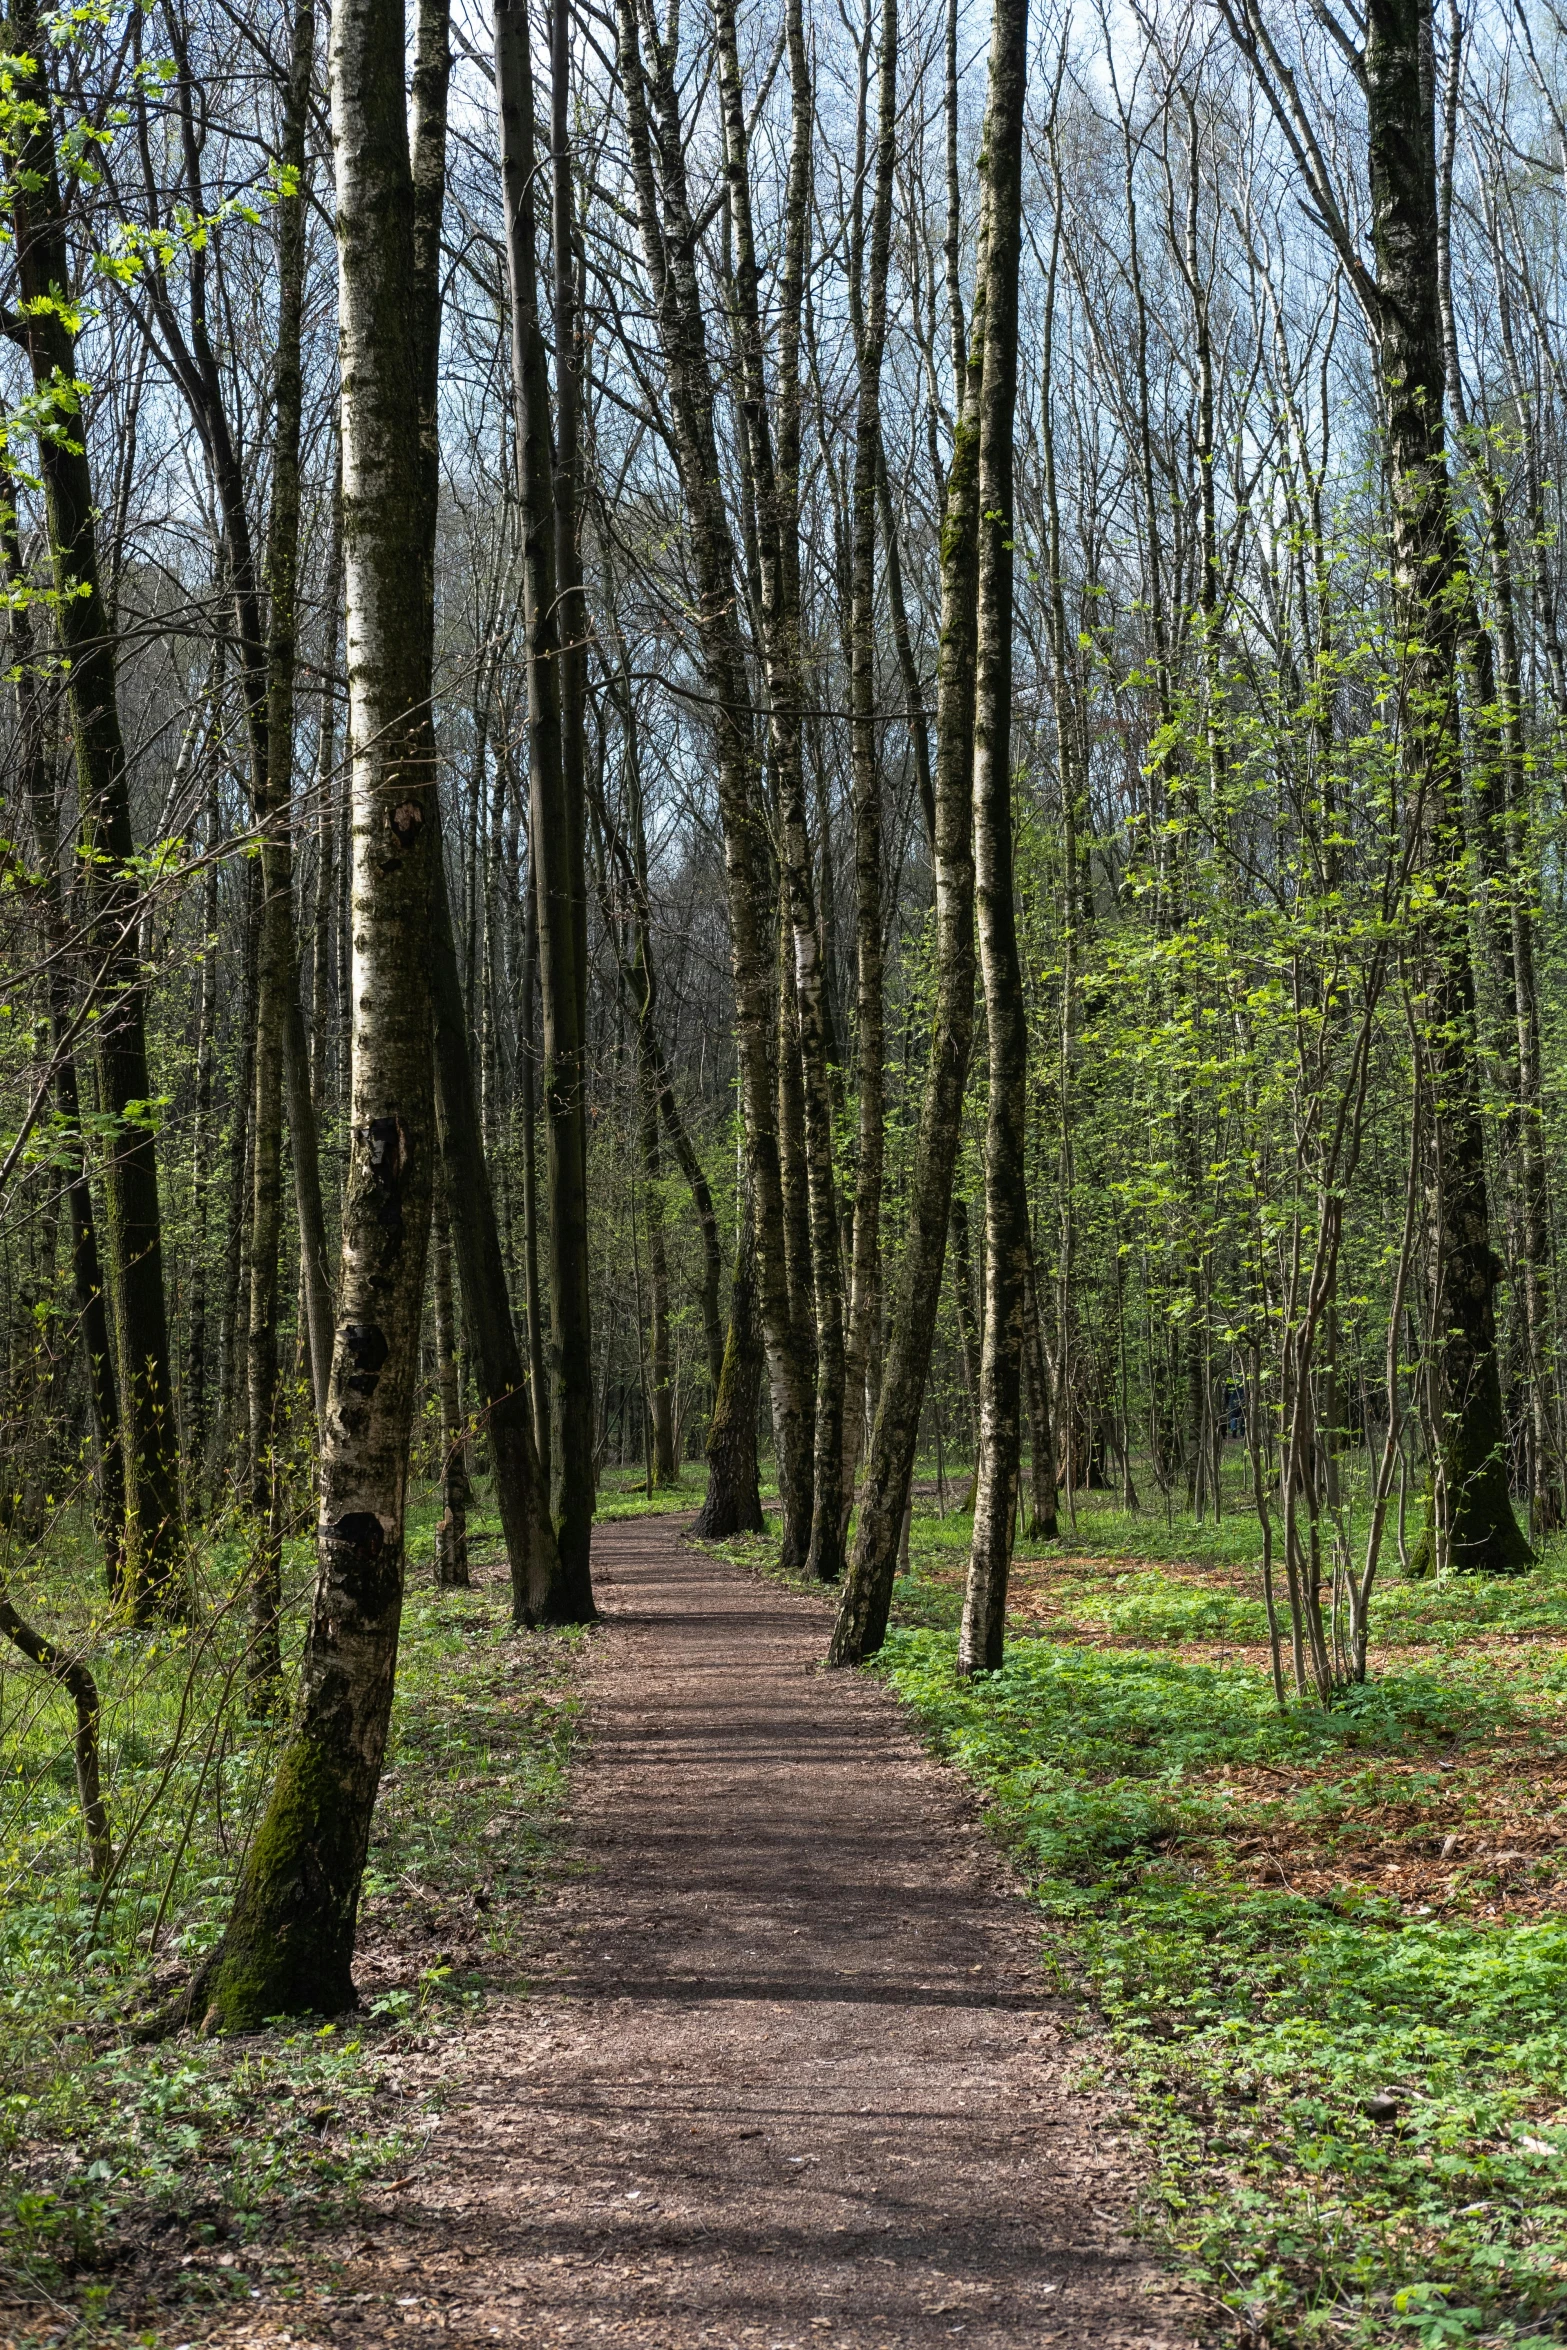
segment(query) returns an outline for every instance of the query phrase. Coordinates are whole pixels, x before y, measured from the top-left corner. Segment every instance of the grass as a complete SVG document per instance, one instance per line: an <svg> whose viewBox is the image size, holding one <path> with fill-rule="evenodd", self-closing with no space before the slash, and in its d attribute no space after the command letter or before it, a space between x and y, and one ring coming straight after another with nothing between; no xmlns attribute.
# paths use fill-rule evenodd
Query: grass
<svg viewBox="0 0 1567 2350"><path fill-rule="evenodd" d="M12 1578L17 1600L88 1654L103 1692L106 1776L120 1862L105 1899L82 1874L67 1716L47 1684L6 1658L0 1671L0 1950L5 2040L0 2067L0 2291L43 2314L114 2334L177 2269L183 2302L219 2306L246 2295L278 2260L292 2214L351 2205L363 2182L411 2161L430 2132L441 2074L472 2003L506 1974L515 1907L547 1869L576 1726L575 1635L514 1635L494 1523L474 1517L475 1587L438 1592L430 1578L434 1509L423 1496L410 1514L410 1568L391 1736L360 1915L361 2013L345 2022L276 2029L245 2041L137 2043L127 2024L183 1981L220 1932L239 1857L272 1768L278 1728L248 1719L240 1696L242 1551L220 1540L204 1552L198 1627L140 1635L114 1628L95 1585L92 1557L64 1528ZM296 1666L311 1573L310 1544L289 1545L286 1665Z"/></svg>
<svg viewBox="0 0 1567 2350"><path fill-rule="evenodd" d="M648 1492L644 1471L634 1467L608 1469L600 1475L596 1516L600 1521L691 1512L699 1508L705 1495L707 1475L705 1463L684 1463L677 1484Z"/></svg>
<svg viewBox="0 0 1567 2350"><path fill-rule="evenodd" d="M1261 2344L1542 2344L1567 2338L1567 1931L1561 1762L1567 1755L1567 1560L1556 1545L1527 1579L1382 1586L1371 1681L1330 1708L1274 1705L1255 1562L1256 1530L1239 1511L1216 1528L1080 1509L1076 1537L1016 1562L1012 1645L1000 1674L961 1683L953 1662L969 1521L916 1514L891 1637L878 1663L934 1741L989 1797L994 1823L1053 1925L1045 1947L1063 1973L1089 1985L1110 2029L1093 2054L1147 2140L1156 2171L1145 2224L1206 2294L1216 2339Z"/></svg>

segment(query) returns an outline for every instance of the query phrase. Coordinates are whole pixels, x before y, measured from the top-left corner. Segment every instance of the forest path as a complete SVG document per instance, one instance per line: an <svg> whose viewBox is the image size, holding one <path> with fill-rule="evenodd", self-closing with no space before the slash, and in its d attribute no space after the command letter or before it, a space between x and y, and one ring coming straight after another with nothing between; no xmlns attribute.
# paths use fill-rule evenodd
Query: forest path
<svg viewBox="0 0 1567 2350"><path fill-rule="evenodd" d="M922 1750L887 1691L859 1675L821 1673L827 1607L684 1545L681 1521L651 1518L600 1527L593 1572L606 1623L588 1674L587 1750L579 1758L571 1833L579 1864L524 1930L530 1997L491 2002L469 2036L457 2091L407 2193L377 2197L359 2317L337 2302L329 2340L423 2323L464 2344L625 2341L654 2350L980 2345L1173 2346L1192 2337L1173 2287L1119 2232L1135 2151L1106 2132L1104 2106L1069 2090L1071 2009L1048 1991L1038 1958L1039 1928L979 1825L972 1796Z"/></svg>

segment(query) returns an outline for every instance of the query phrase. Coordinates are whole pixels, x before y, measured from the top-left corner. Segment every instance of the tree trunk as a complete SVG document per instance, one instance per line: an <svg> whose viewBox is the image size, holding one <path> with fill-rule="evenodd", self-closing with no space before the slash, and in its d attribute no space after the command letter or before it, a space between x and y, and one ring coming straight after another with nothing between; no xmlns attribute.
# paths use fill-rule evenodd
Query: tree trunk
<svg viewBox="0 0 1567 2350"><path fill-rule="evenodd" d="M191 1142L192 1229L190 1249L191 1276L185 1394L186 1500L191 1515L199 1521L203 1505L209 1434L209 1285L207 1260L214 1138L213 1111L218 1000L219 822L217 779L214 773L208 790L205 825L206 868L202 880L202 950L198 978L196 1060Z"/></svg>
<svg viewBox="0 0 1567 2350"><path fill-rule="evenodd" d="M842 1570L842 1502L845 1341L842 1263L834 1166L828 1004L806 812L798 565L799 329L809 205L810 103L799 0L786 0L792 93L792 126L781 291L776 450L770 425L757 259L752 225L748 141L733 0L718 0L714 16L730 217L735 247L735 288L743 415L756 500L771 763L778 804L777 835L798 1018L817 1364L810 1541L806 1570L822 1581L835 1581Z"/></svg>
<svg viewBox="0 0 1567 2350"><path fill-rule="evenodd" d="M621 978L636 1019L639 1069L645 1061L655 1103L692 1196L703 1247L702 1307L705 1345L714 1402L722 1374L726 1336L720 1307L722 1264L716 1213L711 1192L676 1099L659 1041L656 1017L657 977L653 952L653 913L648 881L648 857L639 729L635 700L631 690L629 657L614 609L615 581L606 559L605 587L609 624L616 646L619 674L612 684L623 734L628 841L613 818L602 790L598 796L598 815L630 896L633 916L631 953L617 955Z"/></svg>
<svg viewBox="0 0 1567 2350"><path fill-rule="evenodd" d="M292 803L303 375L301 353L308 191L307 129L315 52L314 0L298 0L279 155L293 188L280 195L279 287L272 484L265 563L271 610L266 657L266 726L257 749L266 755L254 792L261 843L262 902L254 1062L248 1371L249 1441L248 1485L255 1546L247 1675L252 1710L265 1713L280 1678L281 1531L276 1454L280 1423L277 1337L285 1039L293 1019L299 1021L289 1076L305 1083L303 1126L292 1120L296 1169L304 1146L308 1178L300 1187L301 1256L318 1431L324 1411L330 1347L314 1122L299 1012L293 916Z"/></svg>
<svg viewBox="0 0 1567 2350"><path fill-rule="evenodd" d="M1030 1515L1027 1530L1030 1540L1056 1540L1058 1532L1055 1451L1053 1438L1049 1365L1044 1345L1037 1273L1033 1250L1030 1244L1025 1292L1024 1357L1031 1450Z"/></svg>
<svg viewBox="0 0 1567 2350"><path fill-rule="evenodd" d="M968 1203L963 1197L951 1198L949 1215L952 1256L952 1285L959 1328L960 1358L969 1413L972 1469L977 1474L979 1415L980 1330L975 1305ZM974 1503L974 1474L971 1474L969 1498L964 1507L971 1511ZM971 776L972 744L965 773Z"/></svg>
<svg viewBox="0 0 1567 2350"><path fill-rule="evenodd" d="M563 645L557 583L577 615L580 596L558 570L562 536L575 540L574 363L569 353L556 353L561 465L552 478L548 359L539 315L534 244L533 89L526 8L499 4L495 12L495 66L510 294L518 485L524 544L532 865L539 929L544 1056L543 1079L549 1195L551 1510L560 1560L558 1595L575 1621L594 1617L589 1557L594 1500L592 1359L589 1298L584 1085L578 945L582 855L580 697L573 683L578 648ZM562 487L568 462L574 478Z"/></svg>
<svg viewBox="0 0 1567 2350"><path fill-rule="evenodd" d="M1462 435L1484 510L1483 539L1495 618L1495 648L1471 592L1466 623L1475 661L1478 708L1474 728L1484 749L1479 804L1482 929L1496 938L1504 1033L1496 1039L1511 1098L1503 1162L1513 1178L1507 1220L1523 1355L1525 1452L1531 1533L1538 1538L1562 1525L1561 1467L1556 1437L1557 1399L1550 1305L1551 1248L1541 1091L1541 1042L1534 951L1536 916L1528 806L1528 758L1513 559L1506 510L1507 487L1488 436L1472 428L1467 413L1451 282L1451 235L1454 160L1462 101L1465 30L1456 0L1448 0L1442 146L1437 191L1438 225L1437 284L1452 421ZM1503 349L1513 359L1505 292L1501 297ZM1532 509L1534 499L1533 458L1525 467ZM1500 893L1506 910L1500 917L1490 902Z"/></svg>
<svg viewBox="0 0 1567 2350"><path fill-rule="evenodd" d="M9 611L17 708L18 764L34 837L49 953L49 1028L61 1149L68 1154L63 1176L71 1229L73 1288L95 1439L95 1510L108 1592L115 1598L122 1588L126 1500L114 1350L82 1131L76 1062L70 1043L69 930L61 893L58 794L46 750L29 601L20 592L23 576L16 521L16 487L8 471L0 464L0 581L17 596Z"/></svg>
<svg viewBox="0 0 1567 2350"><path fill-rule="evenodd" d="M470 1583L466 1523L471 1493L457 1366L450 1226L444 1179L437 1176L432 1229L434 1330L441 1433L441 1485L442 1515L436 1527L435 1580L441 1587L465 1587Z"/></svg>
<svg viewBox="0 0 1567 2350"><path fill-rule="evenodd" d="M777 917L777 1113L783 1212L784 1265L795 1346L809 1381L807 1439L814 1454L815 1392L817 1358L809 1203L809 1181L797 995L789 947L789 928L784 893L780 890ZM804 1566L805 1549L790 1564Z"/></svg>
<svg viewBox="0 0 1567 2350"><path fill-rule="evenodd" d="M649 1346L647 1364L648 1403L651 1423L650 1476L654 1489L676 1483L679 1469L674 1457L674 1428L669 1306L669 1283L659 1138L657 1053L648 1053L646 1031L639 1025L638 1044L639 1137L643 1163L643 1205L649 1264Z"/></svg>
<svg viewBox="0 0 1567 2350"><path fill-rule="evenodd" d="M543 1491L547 1496L550 1479L550 1419L542 1293L539 1269L536 1118L537 1032L535 1022L538 964L537 898L532 879L530 846L521 984L522 1004L522 1032L520 1044L524 1214L524 1266L528 1331L529 1384L534 1433Z"/></svg>
<svg viewBox="0 0 1567 2350"><path fill-rule="evenodd" d="M1020 1450L1020 1375L1029 1239L1024 1173L1027 1035L1014 899L1011 778L1013 449L1021 216L1022 115L1026 77L1027 0L995 0L983 164L983 264L974 331L983 353L979 461L980 526L976 645L976 712L973 791L978 926L989 1044L989 1090L985 1158L985 1313L980 1372L980 1431L976 1509L958 1661L960 1672L997 1669L1002 1662L1008 1573L1015 1522Z"/></svg>
<svg viewBox="0 0 1567 2350"><path fill-rule="evenodd" d="M850 740L855 816L857 1002L858 1146L846 1360L844 1511L850 1507L862 1441L880 1382L882 1295L880 1225L885 1153L881 771L876 735L875 570L878 477L884 473L881 445L881 375L886 336L886 286L890 249L897 120L898 0L883 0L876 146L867 273L860 302L855 463L851 541Z"/></svg>
<svg viewBox="0 0 1567 2350"><path fill-rule="evenodd" d="M322 650L315 786L318 853L312 916L310 1068L311 1096L318 1136L329 1096L337 1086L334 1008L340 1021L344 1007L335 1003L336 985L333 951L334 918L338 893L337 846L340 795L336 771L336 682L342 590L342 528L340 480L334 463L331 531L323 605L324 639Z"/></svg>
<svg viewBox="0 0 1567 2350"><path fill-rule="evenodd" d="M586 1071L588 979L586 852L586 750L587 650L592 626L584 593L579 527L582 497L580 445L582 330L576 272L574 198L571 136L573 0L554 0L549 16L551 47L551 254L556 403L552 483L561 689L561 782L576 991L575 1030L579 1059L576 1112L585 1216L587 1175ZM587 1405L592 1406L590 1324L583 1318L581 1340ZM592 1420L584 1430L589 1516L595 1487ZM586 1318L586 1280L581 1311ZM576 1409L574 1393L564 1408Z"/></svg>
<svg viewBox="0 0 1567 2350"><path fill-rule="evenodd" d="M482 1139L477 1090L444 872L438 865L433 906L431 954L437 1106L441 1154L473 1372L486 1416L496 1493L511 1574L514 1620L526 1624L581 1621L580 1601L564 1577L548 1506L548 1490L534 1442L534 1417L510 1303L503 1251Z"/></svg>
<svg viewBox="0 0 1567 2350"><path fill-rule="evenodd" d="M176 1427L162 1266L162 1230L154 1133L142 1106L153 1097L146 1042L144 981L139 967L130 796L118 702L114 643L100 588L93 486L84 444L69 430L38 434L37 459L44 490L85 840L98 861L93 878L94 947L103 975L104 998L97 1030L102 1111L114 1122L105 1162L127 1509L123 1588L126 1603L137 1622L184 1613L187 1605ZM27 125L19 168L11 177L15 249L32 383L46 412L52 412L56 386L77 380L69 259L49 108L44 104ZM17 46L35 59L40 85L48 86L48 50L39 30L35 0L20 0L11 20Z"/></svg>
<svg viewBox="0 0 1567 2350"><path fill-rule="evenodd" d="M868 1452L853 1553L827 1661L851 1665L878 1651L884 1641L910 1491L941 1288L949 1224L958 1229L952 1187L960 1140L974 1019L974 890L972 777L975 693L975 598L978 550L979 352L971 363L964 346L960 292L954 282L954 340L963 394L947 481L941 540L941 632L938 668L934 846L937 997L909 1198L908 1227L894 1291L881 1394ZM948 120L956 126L956 8L948 24Z"/></svg>
<svg viewBox="0 0 1567 2350"><path fill-rule="evenodd" d="M1502 1268L1491 1246L1465 856L1459 721L1461 586L1467 569L1452 502L1443 426L1445 375L1438 277L1434 87L1421 59L1430 42L1429 0L1370 0L1365 56L1370 180L1381 368L1388 418L1395 612L1400 636L1403 764L1430 897L1415 931L1428 1035L1433 1180L1429 1209L1437 1289L1433 1302L1438 1490L1445 1490L1451 1560L1462 1571L1510 1574L1529 1567L1533 1555L1512 1511L1496 1343L1495 1289ZM1416 1566L1435 1558L1435 1524L1427 1524Z"/></svg>
<svg viewBox="0 0 1567 2350"><path fill-rule="evenodd" d="M323 1442L318 1585L304 1654L298 1712L243 1867L224 1937L192 1988L191 2004L209 2029L253 2029L274 2014L337 2013L356 2001L351 1969L358 1899L391 1708L403 1584L404 1509L436 1142L431 1073L430 910L436 846L431 635L423 572L435 513L424 491L420 444L421 340L435 325L418 303L402 13L390 0L342 0L333 13L330 64L340 282L344 531L353 795L352 1140L344 1201L341 1305Z"/></svg>
<svg viewBox="0 0 1567 2350"><path fill-rule="evenodd" d="M295 174L294 192L280 195L279 312L275 388L276 429L265 566L273 610L265 636L243 467L234 437L207 314L209 248L197 242L190 252L188 334L175 307L161 258L152 256L144 280L171 366L200 436L216 490L235 623L255 817L262 844L263 915L258 968L257 1017L265 1034L255 1064L258 1118L251 1137L256 1179L270 1182L281 1152L279 1103L286 1098L318 1431L324 1410L333 1316L306 1032L300 1003L293 909L291 832L300 435L302 412L301 338L308 202L308 122L313 80L315 29L313 6L301 2L293 22L280 158ZM182 139L186 197L199 218L205 208L196 97L183 28L173 11L167 19L175 58L175 112ZM252 1305L271 1280L275 1321L276 1265L258 1264L254 1248L275 1222L268 1213L251 1250ZM148 200L156 218L157 192L149 183Z"/></svg>
<svg viewBox="0 0 1567 2350"><path fill-rule="evenodd" d="M655 47L653 81L661 131L656 174L635 0L617 0L618 51L633 183L670 395L672 426L697 582L697 620L714 714L718 793L723 830L742 1101L758 1225L757 1270L773 1409L786 1562L799 1566L806 1554L812 1507L811 1399L808 1378L790 1308L777 1113L769 848L758 805L754 732L744 653L737 620L735 551L722 496L715 423L716 408L672 60L661 42Z"/></svg>
<svg viewBox="0 0 1567 2350"><path fill-rule="evenodd" d="M79 1804L87 1843L90 1876L101 1883L109 1878L114 1861L109 1813L100 1787L100 1700L94 1677L84 1662L48 1639L18 1614L7 1595L0 1589L0 1633L68 1693L76 1714L73 1754Z"/></svg>
<svg viewBox="0 0 1567 2350"><path fill-rule="evenodd" d="M763 1368L763 1335L759 1316L754 1261L756 1218L747 1192L734 1268L727 1342L707 1443L709 1479L703 1506L692 1526L693 1535L715 1540L739 1533L766 1533L766 1523L760 1503L757 1457L757 1425Z"/></svg>
<svg viewBox="0 0 1567 2350"><path fill-rule="evenodd" d="M223 1264L217 1418L214 1434L213 1483L219 1484L228 1476L234 1445L234 1420L239 1403L247 1397L245 1364L249 1293L244 1281L248 1222L251 1119L256 1038L254 1013L261 910L260 871L255 861L246 860L240 878L239 997L234 1012L235 1065L228 1140L228 1196Z"/></svg>

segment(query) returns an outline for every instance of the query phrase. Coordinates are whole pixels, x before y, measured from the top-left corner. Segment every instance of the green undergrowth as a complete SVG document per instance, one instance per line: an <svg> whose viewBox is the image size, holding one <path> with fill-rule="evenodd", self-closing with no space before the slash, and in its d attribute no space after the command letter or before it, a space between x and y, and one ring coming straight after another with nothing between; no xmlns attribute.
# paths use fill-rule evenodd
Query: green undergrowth
<svg viewBox="0 0 1567 2350"><path fill-rule="evenodd" d="M595 1516L600 1521L612 1521L635 1517L673 1515L694 1512L702 1506L708 1476L705 1463L687 1462L683 1464L676 1483L648 1490L645 1471L634 1467L612 1468L600 1473Z"/></svg>
<svg viewBox="0 0 1567 2350"><path fill-rule="evenodd" d="M76 1634L103 1691L106 1777L119 1865L105 1895L84 1876L65 1713L50 1691L8 1664L0 1685L0 2016L0 2294L111 2328L127 2322L149 2268L182 2272L186 2297L219 2302L247 2294L291 2214L351 2201L362 2182L411 2160L431 2129L437 2056L488 1983L507 1979L517 1906L556 1864L554 1839L578 1717L573 1677L581 1635L514 1634L494 1524L473 1517L474 1587L441 1592L432 1583L433 1509L410 1511L409 1570L393 1723L361 1908L361 2011L347 2020L281 2027L240 2042L136 2038L136 2020L170 2002L218 1936L247 1834L266 1789L282 1720L252 1720L242 1697L239 1545L212 1546L197 1623L169 1633L126 1634L105 1621L84 1561L63 1553L36 1563L30 1605L54 1629ZM289 1545L284 1667L290 1684L302 1639L312 1565L308 1543Z"/></svg>
<svg viewBox="0 0 1567 2350"><path fill-rule="evenodd" d="M1023 1628L1128 1641L1139 1645L1264 1647L1269 1632L1260 1587L1260 1538L1254 1516L1233 1508L1219 1523L1177 1520L1172 1532L1160 1519L1089 1507L1079 1507L1079 1531L1049 1545L1019 1540L1013 1592ZM1466 1654L1489 1669L1563 1685L1563 1643L1567 1641L1567 1542L1555 1538L1530 1574L1495 1579L1459 1578L1444 1585L1401 1577L1390 1546L1372 1605L1375 1649L1431 1648L1448 1657ZM956 1628L973 1521L955 1508L945 1515L915 1514L908 1571L898 1581L896 1611L901 1622ZM1346 1513L1352 1533L1360 1533L1355 1513Z"/></svg>
<svg viewBox="0 0 1567 2350"><path fill-rule="evenodd" d="M879 1668L915 1710L935 1745L984 1790L997 1829L1055 1926L1046 1946L1065 1977L1087 1983L1110 2028L1092 2058L1146 2138L1157 2173L1146 2221L1214 2308L1213 2339L1268 2344L1540 2344L1567 2339L1567 1919L1562 1912L1562 1650L1533 1636L1567 1629L1567 1590L1558 1559L1523 1581L1387 1586L1377 1619L1384 1638L1421 1645L1325 1710L1296 1704L1280 1715L1265 1671L1171 1654L1170 1643L1256 1638L1255 1600L1154 1567L1082 1577L1051 1593L1071 1619L1070 1637L1014 1637L1001 1673L967 1683L955 1678L945 1531L916 1521L913 1564ZM1529 1849L1495 1859L1485 1831L1500 1816ZM1475 1857L1437 1867L1452 1844Z"/></svg>

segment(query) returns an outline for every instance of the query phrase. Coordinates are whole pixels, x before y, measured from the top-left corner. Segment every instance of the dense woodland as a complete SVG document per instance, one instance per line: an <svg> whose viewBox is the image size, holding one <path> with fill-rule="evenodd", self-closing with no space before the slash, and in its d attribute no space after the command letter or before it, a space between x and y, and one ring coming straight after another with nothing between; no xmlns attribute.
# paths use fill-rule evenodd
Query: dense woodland
<svg viewBox="0 0 1567 2350"><path fill-rule="evenodd" d="M6 1635L76 1705L80 1806L96 1872L115 1867L94 1742L104 1660L26 1611L53 1546L91 1544L111 1625L243 1621L243 1702L290 1725L199 2001L217 2024L343 2005L409 1575L463 1584L473 1494L494 1497L520 1624L588 1622L596 1481L638 1463L651 1492L707 1469L705 1532L760 1528L765 1480L789 1565L842 1588L832 1661L858 1663L882 1642L915 1479L973 1515L962 1668L1001 1663L1013 1542L1070 1528L1094 1492L1148 1515L1253 1513L1278 1701L1326 1705L1375 1666L1377 1576L1524 1573L1567 1509L1561 1354L1563 897L1566 26L1549 1L1329 4L706 6L339 6L11 2L0 69L5 714L0 1209ZM284 1554L312 1526L320 1565L303 1659L283 1655ZM434 1559L403 1541L410 1452L441 1490Z"/></svg>

